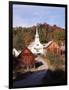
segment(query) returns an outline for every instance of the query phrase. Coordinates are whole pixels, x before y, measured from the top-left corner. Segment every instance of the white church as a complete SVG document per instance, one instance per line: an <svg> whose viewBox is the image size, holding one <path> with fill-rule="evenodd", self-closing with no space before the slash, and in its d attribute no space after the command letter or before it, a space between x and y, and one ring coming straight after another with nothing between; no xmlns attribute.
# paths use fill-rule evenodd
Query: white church
<svg viewBox="0 0 69 90"><path fill-rule="evenodd" d="M36 55L44 55L43 45L41 44L39 38L38 29L36 28L35 40L31 43L30 44L28 47L28 49L30 49L32 53L34 53Z"/></svg>

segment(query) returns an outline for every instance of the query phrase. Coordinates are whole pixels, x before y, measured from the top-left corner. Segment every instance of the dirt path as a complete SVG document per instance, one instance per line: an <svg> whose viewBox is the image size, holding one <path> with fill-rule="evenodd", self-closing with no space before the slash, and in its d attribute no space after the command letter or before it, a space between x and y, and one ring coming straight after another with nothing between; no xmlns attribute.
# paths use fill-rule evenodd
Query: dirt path
<svg viewBox="0 0 69 90"><path fill-rule="evenodd" d="M47 62L45 62L44 58L40 56L39 55L36 59L36 61L41 62L44 64L37 68L39 69L36 70L48 70L48 66Z"/></svg>

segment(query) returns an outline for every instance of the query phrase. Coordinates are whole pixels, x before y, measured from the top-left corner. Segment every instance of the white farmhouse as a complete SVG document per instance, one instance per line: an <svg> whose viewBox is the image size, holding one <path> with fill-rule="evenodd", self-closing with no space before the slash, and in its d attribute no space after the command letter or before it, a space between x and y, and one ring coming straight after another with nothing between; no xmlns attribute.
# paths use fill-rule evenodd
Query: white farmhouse
<svg viewBox="0 0 69 90"><path fill-rule="evenodd" d="M17 57L19 54L19 53L14 47L12 52L13 56Z"/></svg>

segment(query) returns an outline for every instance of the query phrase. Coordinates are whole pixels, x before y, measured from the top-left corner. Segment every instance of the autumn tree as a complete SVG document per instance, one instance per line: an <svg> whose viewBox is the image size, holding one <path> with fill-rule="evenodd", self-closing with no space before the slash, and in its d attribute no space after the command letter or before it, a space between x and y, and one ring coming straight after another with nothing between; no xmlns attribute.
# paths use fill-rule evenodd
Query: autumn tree
<svg viewBox="0 0 69 90"><path fill-rule="evenodd" d="M30 34L26 32L26 33L23 34L23 39L25 46L28 46L30 44L31 40L32 39Z"/></svg>

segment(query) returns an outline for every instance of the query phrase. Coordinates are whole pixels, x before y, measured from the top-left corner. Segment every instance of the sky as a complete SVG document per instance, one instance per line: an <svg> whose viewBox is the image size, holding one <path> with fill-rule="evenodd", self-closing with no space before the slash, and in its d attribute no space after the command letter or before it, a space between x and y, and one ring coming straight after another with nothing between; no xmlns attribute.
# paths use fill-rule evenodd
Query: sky
<svg viewBox="0 0 69 90"><path fill-rule="evenodd" d="M47 23L51 25L55 25L54 24L60 27L65 28L65 8L63 7L57 7L43 6L39 6L25 5L18 5L14 4L13 7L13 27L19 27L17 26L27 27L35 25L37 25L37 23Z"/></svg>

